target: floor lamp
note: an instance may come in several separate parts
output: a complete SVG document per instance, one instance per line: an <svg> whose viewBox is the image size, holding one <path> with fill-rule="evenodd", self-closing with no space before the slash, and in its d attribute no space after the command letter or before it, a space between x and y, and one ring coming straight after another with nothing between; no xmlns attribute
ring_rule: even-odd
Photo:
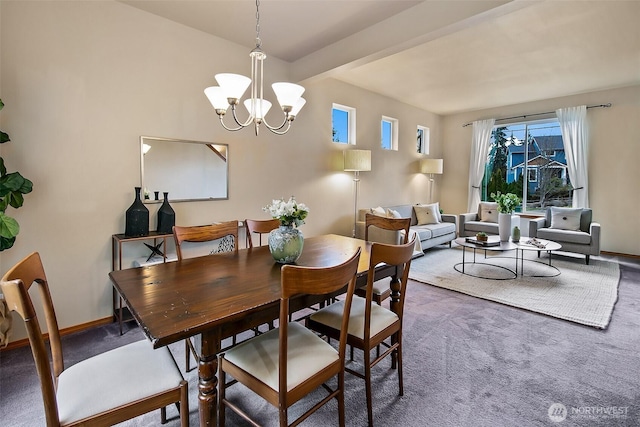
<svg viewBox="0 0 640 427"><path fill-rule="evenodd" d="M443 159L423 159L421 162L421 172L429 175L430 186L429 193L429 203L433 203L433 192L434 174L443 174Z"/></svg>
<svg viewBox="0 0 640 427"><path fill-rule="evenodd" d="M353 224L352 237L356 237L357 208L358 202L359 172L364 171L371 171L371 150L357 150L344 150L344 171L354 171L354 220Z"/></svg>

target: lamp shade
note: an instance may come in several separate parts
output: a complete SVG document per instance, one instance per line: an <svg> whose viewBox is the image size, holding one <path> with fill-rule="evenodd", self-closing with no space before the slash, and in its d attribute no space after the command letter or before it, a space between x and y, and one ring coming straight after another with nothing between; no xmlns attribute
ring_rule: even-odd
<svg viewBox="0 0 640 427"><path fill-rule="evenodd" d="M443 159L423 159L420 163L421 172L429 174L443 174Z"/></svg>
<svg viewBox="0 0 640 427"><path fill-rule="evenodd" d="M344 171L371 171L371 150L345 150L344 153Z"/></svg>

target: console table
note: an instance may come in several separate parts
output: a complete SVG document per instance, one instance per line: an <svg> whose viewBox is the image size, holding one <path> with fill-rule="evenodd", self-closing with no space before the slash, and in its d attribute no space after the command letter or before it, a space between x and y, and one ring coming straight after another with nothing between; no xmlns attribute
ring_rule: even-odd
<svg viewBox="0 0 640 427"><path fill-rule="evenodd" d="M151 251L149 259L155 255L162 256L163 262L167 262L167 239L173 239L173 233L160 233L156 231L151 231L147 236L127 236L124 234L116 234L112 235L112 271L122 270L122 244L136 242L153 241L153 246L146 244ZM123 302L121 297L114 287L112 290L113 304L113 319L119 323L120 334L122 335L122 325L123 321L134 320L126 307L123 307Z"/></svg>

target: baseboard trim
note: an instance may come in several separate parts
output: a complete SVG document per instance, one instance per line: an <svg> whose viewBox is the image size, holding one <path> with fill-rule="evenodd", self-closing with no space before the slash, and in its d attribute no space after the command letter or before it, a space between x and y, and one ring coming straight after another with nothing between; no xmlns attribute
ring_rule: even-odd
<svg viewBox="0 0 640 427"><path fill-rule="evenodd" d="M639 259L640 259L640 255L622 253L606 251L601 251L601 254L611 256L615 256L624 258Z"/></svg>
<svg viewBox="0 0 640 427"><path fill-rule="evenodd" d="M78 332L84 331L98 326L102 326L113 322L113 315L108 317L104 318L66 328L60 330L60 335L63 336ZM24 338L19 340L10 342L7 347L0 349L0 352L4 351L8 351L13 349L22 347L29 346L29 342L28 338ZM48 333L45 333L45 339L49 340L48 339Z"/></svg>

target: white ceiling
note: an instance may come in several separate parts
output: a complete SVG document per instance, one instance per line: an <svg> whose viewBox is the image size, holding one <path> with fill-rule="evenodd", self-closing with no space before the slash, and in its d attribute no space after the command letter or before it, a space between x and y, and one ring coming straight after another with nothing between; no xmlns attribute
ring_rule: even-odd
<svg viewBox="0 0 640 427"><path fill-rule="evenodd" d="M439 114L450 114L632 85L640 83L640 1L605 0L597 1L452 0L446 1L368 0L260 0L260 33L263 49L267 55L290 62L294 80L303 83L317 78L331 77ZM248 0L120 0L129 5L245 46L248 51L255 46L256 26L255 1Z"/></svg>

